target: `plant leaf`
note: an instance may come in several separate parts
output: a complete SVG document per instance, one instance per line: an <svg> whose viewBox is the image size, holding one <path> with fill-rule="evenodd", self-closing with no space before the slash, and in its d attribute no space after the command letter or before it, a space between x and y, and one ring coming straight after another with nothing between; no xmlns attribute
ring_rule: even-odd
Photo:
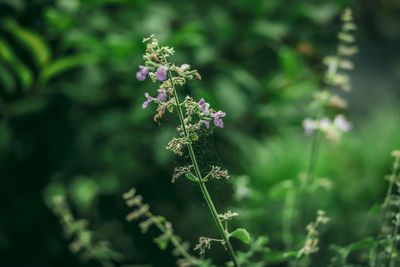
<svg viewBox="0 0 400 267"><path fill-rule="evenodd" d="M22 85L25 87L30 87L33 81L33 76L32 71L23 64L16 56L12 49L9 45L4 39L0 38L0 60L6 62L10 67L14 69L15 73L18 75Z"/></svg>
<svg viewBox="0 0 400 267"><path fill-rule="evenodd" d="M166 249L168 245L169 239L168 237L163 237L158 239L157 240L157 244L161 250L165 250Z"/></svg>
<svg viewBox="0 0 400 267"><path fill-rule="evenodd" d="M38 66L41 67L47 63L51 59L51 54L50 49L47 44L40 35L27 29L20 26L15 22L11 21L7 21L4 25L5 29L9 32L23 45L30 51Z"/></svg>
<svg viewBox="0 0 400 267"><path fill-rule="evenodd" d="M250 241L250 236L246 229L240 228L238 228L229 234L229 237L234 237L242 241L243 243L248 244Z"/></svg>
<svg viewBox="0 0 400 267"><path fill-rule="evenodd" d="M187 179L188 179L195 182L197 181L197 178L191 174L190 173L186 173L185 175Z"/></svg>
<svg viewBox="0 0 400 267"><path fill-rule="evenodd" d="M88 54L77 54L75 55L69 56L62 58L56 60L52 62L44 68L40 75L39 80L41 84L45 84L48 80L57 75L64 72L76 67L94 63L96 61L94 57L92 55Z"/></svg>

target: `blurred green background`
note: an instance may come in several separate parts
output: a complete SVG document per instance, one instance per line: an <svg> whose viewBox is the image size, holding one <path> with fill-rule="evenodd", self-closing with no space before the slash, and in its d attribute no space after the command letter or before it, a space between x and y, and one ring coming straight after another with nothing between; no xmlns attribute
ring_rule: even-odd
<svg viewBox="0 0 400 267"><path fill-rule="evenodd" d="M200 71L203 79L189 84L183 91L198 98L203 97L217 109L226 110L225 129L215 131L211 152L232 174L231 183L213 183L209 186L219 212L229 208L242 214L234 223L247 228L252 236L269 235L271 248L282 249L282 208L285 196L285 181L295 179L306 167L311 140L303 135L301 121L308 115L307 106L312 96L322 85L322 57L335 53L342 9L348 6L353 8L357 26L356 37L360 52L354 59L356 69L351 72L353 91L343 96L349 101L349 114L355 129L338 144L323 143L317 166L317 176L330 178L333 184L330 190L317 190L312 198L312 208L325 210L332 219L321 239L321 251L315 266L324 266L331 255L327 245L334 243L344 245L376 232L376 218L367 212L374 204L382 201L386 187L384 176L391 168L390 152L400 145L400 2L388 0L321 0L309 1L255 0L205 1L91 0L0 0L0 168L1 181L0 246L0 266L98 266L97 261L85 261L70 252L59 221L46 204L52 194L61 193L66 195L75 217L87 219L96 239L109 241L113 249L123 254L122 263L155 266L174 266L175 261L170 248L162 252L151 240L158 235L157 231L141 234L136 222L128 223L124 219L128 211L121 197L122 193L135 186L155 213L167 217L173 224L176 233L193 245L200 235L214 235L216 230L197 186L183 179L171 185L171 175L178 160L164 148L174 132L175 119L160 122L161 128L153 121L151 108L143 110L144 93L154 87L149 81L140 84L135 77L144 49L142 38L154 33L162 44L176 47L176 64L188 63ZM227 259L223 249L219 248L208 254L218 265ZM245 186L248 193L243 196L234 193L237 186ZM247 247L235 242L234 246L243 250Z"/></svg>

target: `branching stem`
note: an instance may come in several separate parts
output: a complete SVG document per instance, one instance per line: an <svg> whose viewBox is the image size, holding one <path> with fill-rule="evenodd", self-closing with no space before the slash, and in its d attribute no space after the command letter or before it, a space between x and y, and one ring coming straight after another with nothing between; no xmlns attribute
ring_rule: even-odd
<svg viewBox="0 0 400 267"><path fill-rule="evenodd" d="M191 142L187 146L190 157L195 170L196 175L199 179L199 185L214 220L220 234L223 238L228 253L234 264L234 266L238 267L240 266L237 260L235 253L231 244L229 240L228 233L224 229L222 223L218 217L218 214L202 177L197 161ZM188 131L185 124L184 119L182 108L180 104L179 98L173 81L171 72L168 70L168 76L171 83L179 117L179 119L181 124L186 138L190 138Z"/></svg>

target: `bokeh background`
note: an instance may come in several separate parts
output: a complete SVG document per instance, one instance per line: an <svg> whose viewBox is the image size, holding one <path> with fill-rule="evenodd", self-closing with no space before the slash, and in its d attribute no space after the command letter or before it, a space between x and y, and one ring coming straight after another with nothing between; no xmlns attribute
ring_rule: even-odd
<svg viewBox="0 0 400 267"><path fill-rule="evenodd" d="M120 195L135 186L155 213L167 217L173 224L176 233L193 245L200 235L214 235L216 230L197 186L184 180L171 184L171 174L179 160L164 148L174 133L174 118L154 123L151 107L143 111L144 92L154 87L149 81L141 83L134 78L144 50L142 38L154 33L162 44L174 46L177 52L174 59L177 64L188 63L200 71L203 79L189 84L183 91L199 98L203 97L213 106L226 112L225 128L216 131L207 151L232 173L231 181L209 184L218 210L232 209L242 214L233 224L245 227L252 236L267 235L273 248L282 250L282 210L287 182L296 178L306 167L311 140L303 135L301 121L309 115L307 107L313 95L322 86L323 56L335 53L341 13L346 6L352 7L358 29L355 34L360 52L354 59L356 68L351 74L353 90L344 96L349 102L348 115L355 127L337 144L323 142L316 170L318 177L329 177L333 185L316 191L311 200L313 209L324 209L332 220L323 233L320 252L315 267L328 262L332 253L328 248L329 244L344 245L377 232L376 219L367 212L376 204L382 201L386 187L384 175L390 172L391 162L390 151L400 147L400 3L390 0L318 0L314 1L248 0L227 1L69 0L0 0L0 7L0 262L0 266L99 266L98 261L86 261L70 251L59 220L47 206L48 200L55 193L64 193L75 216L87 219L96 239L109 241L112 248L124 255L120 263L153 266L175 266L170 247L162 252L151 240L158 235L156 230L141 235L137 222L126 223L125 217L128 212ZM227 259L223 250L218 247L207 254L220 264ZM238 186L248 192L245 196L236 193ZM235 242L234 246L245 250L245 246ZM305 225L299 225L300 235Z"/></svg>

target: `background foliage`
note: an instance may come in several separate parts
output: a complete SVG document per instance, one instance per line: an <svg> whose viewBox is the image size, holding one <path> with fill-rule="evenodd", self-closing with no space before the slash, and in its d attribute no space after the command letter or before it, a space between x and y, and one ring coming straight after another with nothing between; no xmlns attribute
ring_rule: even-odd
<svg viewBox="0 0 400 267"><path fill-rule="evenodd" d="M354 124L354 131L345 137L339 145L324 143L317 166L317 175L334 181L331 190L318 189L311 200L313 209L325 209L332 220L322 234L320 264L328 262L332 253L327 246L332 243L345 245L377 231L376 220L368 211L376 203L382 201L386 186L384 175L390 171L390 151L400 147L400 56L398 48L400 44L400 4L396 1L383 0L351 1L344 0L292 1L220 1L74 0L1 0L0 5L0 170L1 178L0 250L2 266L97 266L98 262L82 260L68 250L69 240L64 238L59 220L45 204L53 194L65 194L76 217L87 219L96 239L109 241L114 249L122 254L124 263L141 263L156 266L173 266L174 262L169 250L162 251L151 241L158 233L141 234L136 223L125 223L126 208L120 195L134 185L156 213L168 217L178 235L194 244L200 235L214 233L212 222L196 186L182 181L170 184L175 158L164 148L173 131L174 117L161 123L162 131L153 121L150 111L141 109L146 84L139 84L135 76L144 48L141 39L154 32L161 43L176 47L176 63L189 63L201 73L203 80L191 83L185 90L227 112L224 130L216 131L214 140L216 156L233 175L231 185L214 184L211 189L219 210L230 208L240 213L237 223L247 228L253 236L268 235L271 247L282 248L282 206L290 184L306 167L310 140L302 135L301 121L307 115L307 106L313 93L322 85L322 58L336 49L336 34L340 26L339 13L347 6L354 8L357 42L361 52L355 58L356 69L352 73L354 91L345 96L349 102L349 114ZM219 263L227 259L221 248L208 254ZM243 198L234 192L241 182L250 192ZM305 224L298 227L298 235L303 234Z"/></svg>

